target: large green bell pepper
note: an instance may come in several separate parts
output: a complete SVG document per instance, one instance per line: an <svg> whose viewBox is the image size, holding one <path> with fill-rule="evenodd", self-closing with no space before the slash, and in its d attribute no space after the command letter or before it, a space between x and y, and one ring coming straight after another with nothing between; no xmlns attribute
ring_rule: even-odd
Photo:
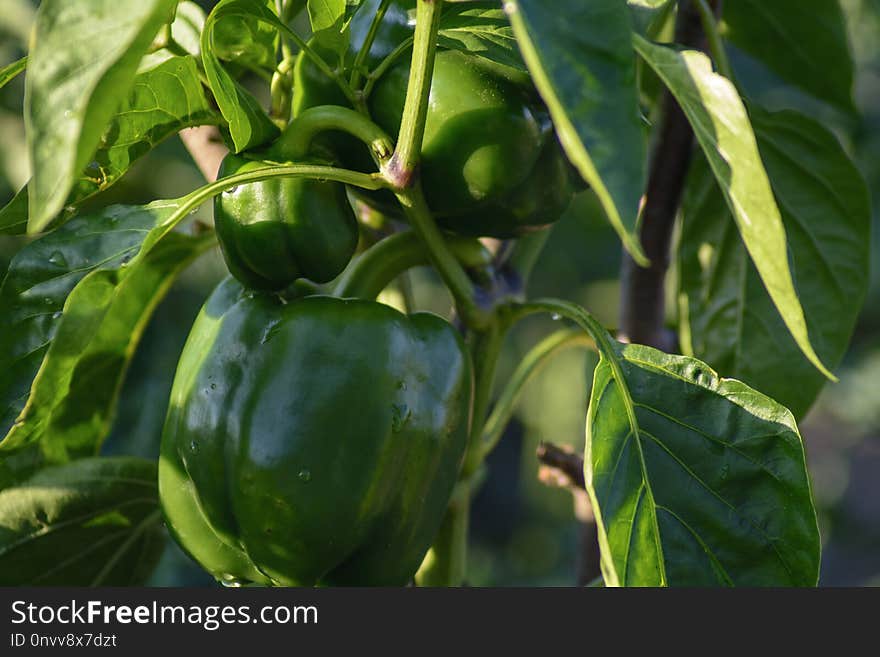
<svg viewBox="0 0 880 657"><path fill-rule="evenodd" d="M418 567L440 525L461 464L470 422L472 379L469 357L457 332L443 319L423 312L407 316L373 301L314 296L283 303L276 296L247 293L230 278L213 292L194 325L179 362L162 441L159 475L160 501L171 533L191 556L221 581L289 585L399 585L407 583Z"/></svg>

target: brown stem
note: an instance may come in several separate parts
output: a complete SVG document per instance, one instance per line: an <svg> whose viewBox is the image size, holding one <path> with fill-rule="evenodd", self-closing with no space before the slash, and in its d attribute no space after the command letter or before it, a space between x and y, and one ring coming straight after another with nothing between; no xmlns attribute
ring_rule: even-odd
<svg viewBox="0 0 880 657"><path fill-rule="evenodd" d="M670 259L670 248L676 215L679 207L692 154L694 137L690 124L668 90L663 98L663 117L659 139L651 164L641 221L640 239L650 264L647 268L639 267L625 252L621 274L621 314L619 338L625 341L648 345L670 352L676 348L674 335L665 328L665 281ZM676 25L676 43L692 48L706 49L699 13L692 1L681 4ZM721 2L715 1L713 7L717 13Z"/></svg>
<svg viewBox="0 0 880 657"><path fill-rule="evenodd" d="M597 530L590 501L586 490L583 457L570 449L543 441L537 448L536 455L541 464L539 472L539 480L546 484L568 488L571 491L579 530L579 543L580 547L577 562L576 580L578 586L584 586L600 575L600 560Z"/></svg>
<svg viewBox="0 0 880 657"><path fill-rule="evenodd" d="M539 473L539 480L545 483L559 487L572 488L586 490L584 471L584 461L582 456L570 450L548 442L541 442L536 451L537 459L541 462L542 467Z"/></svg>
<svg viewBox="0 0 880 657"><path fill-rule="evenodd" d="M207 182L214 182L217 178L217 173L221 162L229 151L223 142L218 127L207 125L192 128L188 128L180 131L179 135L184 145Z"/></svg>

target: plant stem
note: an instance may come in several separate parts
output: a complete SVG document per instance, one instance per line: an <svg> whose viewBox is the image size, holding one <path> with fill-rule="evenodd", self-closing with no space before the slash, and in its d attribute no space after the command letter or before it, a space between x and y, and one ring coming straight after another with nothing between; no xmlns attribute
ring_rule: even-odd
<svg viewBox="0 0 880 657"><path fill-rule="evenodd" d="M413 37L408 37L387 56L380 63L367 77L366 83L361 95L364 102L368 99L375 84L390 67L404 54L413 47Z"/></svg>
<svg viewBox="0 0 880 657"><path fill-rule="evenodd" d="M281 61L273 74L270 86L271 104L271 115L276 125L283 129L288 123L291 114L292 92L292 74L295 60L289 53L286 57Z"/></svg>
<svg viewBox="0 0 880 657"><path fill-rule="evenodd" d="M357 103L357 96L349 84L339 72L330 67L327 63L308 43L285 24L283 23L281 33L294 42L300 49L304 55L313 61L313 62L323 74L335 82L339 87L348 101L354 105Z"/></svg>
<svg viewBox="0 0 880 657"><path fill-rule="evenodd" d="M385 238L361 254L343 276L334 290L334 296L373 299L396 278L411 268L430 264L430 256L421 238L412 231L405 231ZM454 238L446 242L449 248L458 260L468 267L478 267L487 264L473 261L475 246L479 249L479 243L473 238Z"/></svg>
<svg viewBox="0 0 880 657"><path fill-rule="evenodd" d="M525 289L533 269L550 235L550 228L532 233L528 234L517 240L507 260L508 264L517 272Z"/></svg>
<svg viewBox="0 0 880 657"><path fill-rule="evenodd" d="M460 586L464 583L466 575L469 514L472 483L466 479L458 482L437 535L426 559L416 576L418 586Z"/></svg>
<svg viewBox="0 0 880 657"><path fill-rule="evenodd" d="M526 385L532 378L554 356L560 352L573 347L582 347L595 348L595 342L580 330L562 329L552 334L533 347L520 362L499 396L491 414L484 425L479 446L479 461L482 462L497 445L510 419Z"/></svg>
<svg viewBox="0 0 880 657"><path fill-rule="evenodd" d="M443 0L417 0L416 22L410 71L406 96L396 150L389 165L389 172L396 187L404 188L410 186L414 178L415 170L419 162L427 114L434 63L439 22L443 4Z"/></svg>
<svg viewBox="0 0 880 657"><path fill-rule="evenodd" d="M280 165L278 166L269 166L221 178L192 192L183 198L183 206L187 212L194 209L207 200L222 192L239 185L280 177L301 177L335 181L369 190L378 190L388 186L382 175L364 173L322 165Z"/></svg>
<svg viewBox="0 0 880 657"><path fill-rule="evenodd" d="M653 155L641 220L640 241L651 264L642 268L624 251L621 274L621 302L620 339L654 347L667 351L675 350L675 339L665 328L665 281L670 259L670 249L675 222L692 154L694 137L690 124L670 93L666 91L663 102L663 117L659 140ZM676 28L676 42L689 47L697 47L703 40L699 13L692 0L680 8Z"/></svg>
<svg viewBox="0 0 880 657"><path fill-rule="evenodd" d="M350 86L355 90L359 89L362 76L362 71L367 57L383 19L391 3L391 0L382 0L370 25L363 44L354 61L352 74L350 80Z"/></svg>
<svg viewBox="0 0 880 657"><path fill-rule="evenodd" d="M309 153L312 141L317 134L331 130L343 131L354 136L369 146L373 154L380 163L387 161L393 152L393 143L390 137L378 126L362 114L352 109L335 105L323 105L307 109L297 116L296 120L291 122L268 151L267 155L285 160L299 160Z"/></svg>
<svg viewBox="0 0 880 657"><path fill-rule="evenodd" d="M721 38L718 28L716 13L706 0L694 0L696 3L696 7L699 12L703 31L708 42L708 47L719 73L730 80L734 79L733 71ZM720 2L716 2L716 5L720 6Z"/></svg>
<svg viewBox="0 0 880 657"><path fill-rule="evenodd" d="M413 187L395 192L413 230L420 238L430 256L431 262L452 294L459 314L466 325L475 329L481 329L489 324L491 313L477 305L475 287L462 266L454 256L443 235L437 226L425 201L420 185L418 183Z"/></svg>
<svg viewBox="0 0 880 657"><path fill-rule="evenodd" d="M481 447L483 430L487 418L495 377L497 365L503 343L509 324L506 320L497 314L485 330L477 333L474 337L471 349L474 362L475 388L471 431L467 451L462 469L461 478L467 480L481 465L484 454Z"/></svg>

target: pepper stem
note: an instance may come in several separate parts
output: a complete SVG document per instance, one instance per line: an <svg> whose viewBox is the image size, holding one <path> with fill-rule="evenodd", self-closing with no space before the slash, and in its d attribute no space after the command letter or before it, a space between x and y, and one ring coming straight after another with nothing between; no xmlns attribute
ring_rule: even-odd
<svg viewBox="0 0 880 657"><path fill-rule="evenodd" d="M352 135L368 145L380 165L389 159L393 151L393 141L378 125L362 114L352 109L335 105L324 105L310 108L298 115L285 129L274 143L266 152L267 157L287 161L297 161L307 156L315 136L323 132L334 130L342 131Z"/></svg>
<svg viewBox="0 0 880 657"><path fill-rule="evenodd" d="M410 71L406 96L396 150L390 163L389 172L393 184L401 189L412 185L416 167L419 161L427 116L428 104L435 59L436 43L443 0L417 0L416 22Z"/></svg>

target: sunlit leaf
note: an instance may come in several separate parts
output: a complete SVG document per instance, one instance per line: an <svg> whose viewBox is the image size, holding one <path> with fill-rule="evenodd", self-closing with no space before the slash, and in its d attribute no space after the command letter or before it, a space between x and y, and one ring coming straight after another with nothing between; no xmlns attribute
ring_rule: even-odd
<svg viewBox="0 0 880 657"><path fill-rule="evenodd" d="M66 0L43 0L38 10L29 55L24 110L28 144L34 175L29 186L29 233L40 232L62 208L78 174L82 171L98 146L103 131L131 87L140 61L160 27L171 19L176 0L94 0L85 3Z"/></svg>
<svg viewBox="0 0 880 657"><path fill-rule="evenodd" d="M65 465L42 470L18 485L0 492L0 586L45 585L86 586L115 586L143 584L157 563L164 549L165 537L158 501L156 462L132 457L106 457L79 460Z"/></svg>
<svg viewBox="0 0 880 657"><path fill-rule="evenodd" d="M869 275L871 213L866 183L833 134L814 120L791 110L772 114L752 106L750 112L760 152L779 205L790 247L792 273L797 294L803 304L810 335L823 362L836 367L847 348L868 287ZM827 379L802 356L800 349L788 333L744 247L723 196L704 160L693 165L683 206L683 228L678 252L682 343L692 353L716 369L748 383L788 407L796 417L803 417Z"/></svg>
<svg viewBox="0 0 880 657"><path fill-rule="evenodd" d="M806 357L826 376L834 378L816 353L811 340L801 304L794 286L788 260L788 245L784 224L765 170L747 112L734 85L727 79L713 72L710 59L698 51L681 51L653 44L634 34L636 49L668 87L687 117L730 209L749 254L786 326Z"/></svg>

